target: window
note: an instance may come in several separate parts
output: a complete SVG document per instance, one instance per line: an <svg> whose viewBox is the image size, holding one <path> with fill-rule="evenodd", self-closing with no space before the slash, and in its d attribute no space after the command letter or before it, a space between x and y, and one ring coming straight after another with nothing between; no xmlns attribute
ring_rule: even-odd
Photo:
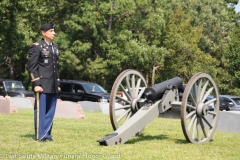
<svg viewBox="0 0 240 160"><path fill-rule="evenodd" d="M232 102L230 99L223 97L224 101L230 103L228 102Z"/></svg>
<svg viewBox="0 0 240 160"><path fill-rule="evenodd" d="M24 89L24 87L22 83L23 82L15 81L8 81L4 82L7 89Z"/></svg>
<svg viewBox="0 0 240 160"><path fill-rule="evenodd" d="M240 105L240 98L232 98L233 101L238 105Z"/></svg>
<svg viewBox="0 0 240 160"><path fill-rule="evenodd" d="M83 86L87 93L107 93L102 87L97 84L83 84Z"/></svg>
<svg viewBox="0 0 240 160"><path fill-rule="evenodd" d="M78 93L78 90L82 90L82 87L79 85L74 85L72 92L73 93Z"/></svg>
<svg viewBox="0 0 240 160"><path fill-rule="evenodd" d="M61 91L64 92L69 92L70 93L72 89L72 85L70 84L63 84L61 88Z"/></svg>

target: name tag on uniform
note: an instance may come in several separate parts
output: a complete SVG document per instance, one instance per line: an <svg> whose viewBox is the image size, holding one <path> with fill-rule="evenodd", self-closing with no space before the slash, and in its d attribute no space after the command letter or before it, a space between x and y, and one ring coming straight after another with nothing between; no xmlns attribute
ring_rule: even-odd
<svg viewBox="0 0 240 160"><path fill-rule="evenodd" d="M44 63L48 63L48 59L44 59Z"/></svg>

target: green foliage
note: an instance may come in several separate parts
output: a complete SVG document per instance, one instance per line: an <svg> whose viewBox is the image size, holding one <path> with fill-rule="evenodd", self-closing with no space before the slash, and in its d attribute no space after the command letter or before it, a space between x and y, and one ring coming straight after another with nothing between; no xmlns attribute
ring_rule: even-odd
<svg viewBox="0 0 240 160"><path fill-rule="evenodd" d="M42 23L55 23L56 37L54 41L60 46L60 74L62 79L79 79L97 82L109 90L118 74L122 71L129 68L139 70L146 78L149 85L155 81L160 82L178 75L182 77L186 83L194 73L201 71L209 73L215 80L219 89L221 94L239 94L239 79L240 75L239 66L239 33L239 18L240 14L234 12L234 5L238 0L188 0L184 1L178 0L167 0L157 1L141 0L137 1L133 0L103 1L84 0L80 1L72 0L67 1L61 0L57 0L47 1L43 0L33 1L23 0L19 1L11 0L2 0L0 3L0 73L2 78L12 78L21 80L27 85L26 88L31 88L26 71L26 66L29 48L31 44L41 38L39 28Z"/></svg>
<svg viewBox="0 0 240 160"><path fill-rule="evenodd" d="M169 49L169 54L165 58L165 65L162 71L166 77L173 77L174 75L178 75L184 79L182 80L186 83L190 77L194 74L198 72L210 72L210 73L214 72L215 60L210 55L205 53L201 51L198 45L200 41L203 36L202 32L204 27L200 26L193 27L191 24L191 17L185 14L182 8L178 8L170 17L165 29L164 47Z"/></svg>
<svg viewBox="0 0 240 160"><path fill-rule="evenodd" d="M238 23L234 29L231 35L231 41L229 41L228 46L228 54L225 56L226 60L225 70L229 73L228 78L225 82L226 88L229 87L231 88L231 94L238 95L239 95L240 91L240 53L240 43L239 39L240 33L240 27Z"/></svg>

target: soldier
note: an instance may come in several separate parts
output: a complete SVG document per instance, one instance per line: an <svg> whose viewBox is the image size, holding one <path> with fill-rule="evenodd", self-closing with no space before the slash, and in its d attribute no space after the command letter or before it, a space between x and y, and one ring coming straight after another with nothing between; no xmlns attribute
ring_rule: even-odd
<svg viewBox="0 0 240 160"><path fill-rule="evenodd" d="M54 25L50 24L43 24L40 29L43 37L39 42L33 43L29 50L28 65L28 71L31 78L32 86L34 92L36 97L34 107L34 124L36 140L43 142L47 141L52 141L51 133L56 106L58 95L59 90L60 92L59 66L58 68L59 62L59 52L58 45L52 42L55 36Z"/></svg>

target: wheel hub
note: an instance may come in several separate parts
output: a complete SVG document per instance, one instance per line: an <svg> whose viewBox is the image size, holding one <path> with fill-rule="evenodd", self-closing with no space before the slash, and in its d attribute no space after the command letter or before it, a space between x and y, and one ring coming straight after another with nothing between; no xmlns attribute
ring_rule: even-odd
<svg viewBox="0 0 240 160"><path fill-rule="evenodd" d="M207 115L208 107L205 107L207 106L203 103L198 103L196 113L198 117L202 117Z"/></svg>

